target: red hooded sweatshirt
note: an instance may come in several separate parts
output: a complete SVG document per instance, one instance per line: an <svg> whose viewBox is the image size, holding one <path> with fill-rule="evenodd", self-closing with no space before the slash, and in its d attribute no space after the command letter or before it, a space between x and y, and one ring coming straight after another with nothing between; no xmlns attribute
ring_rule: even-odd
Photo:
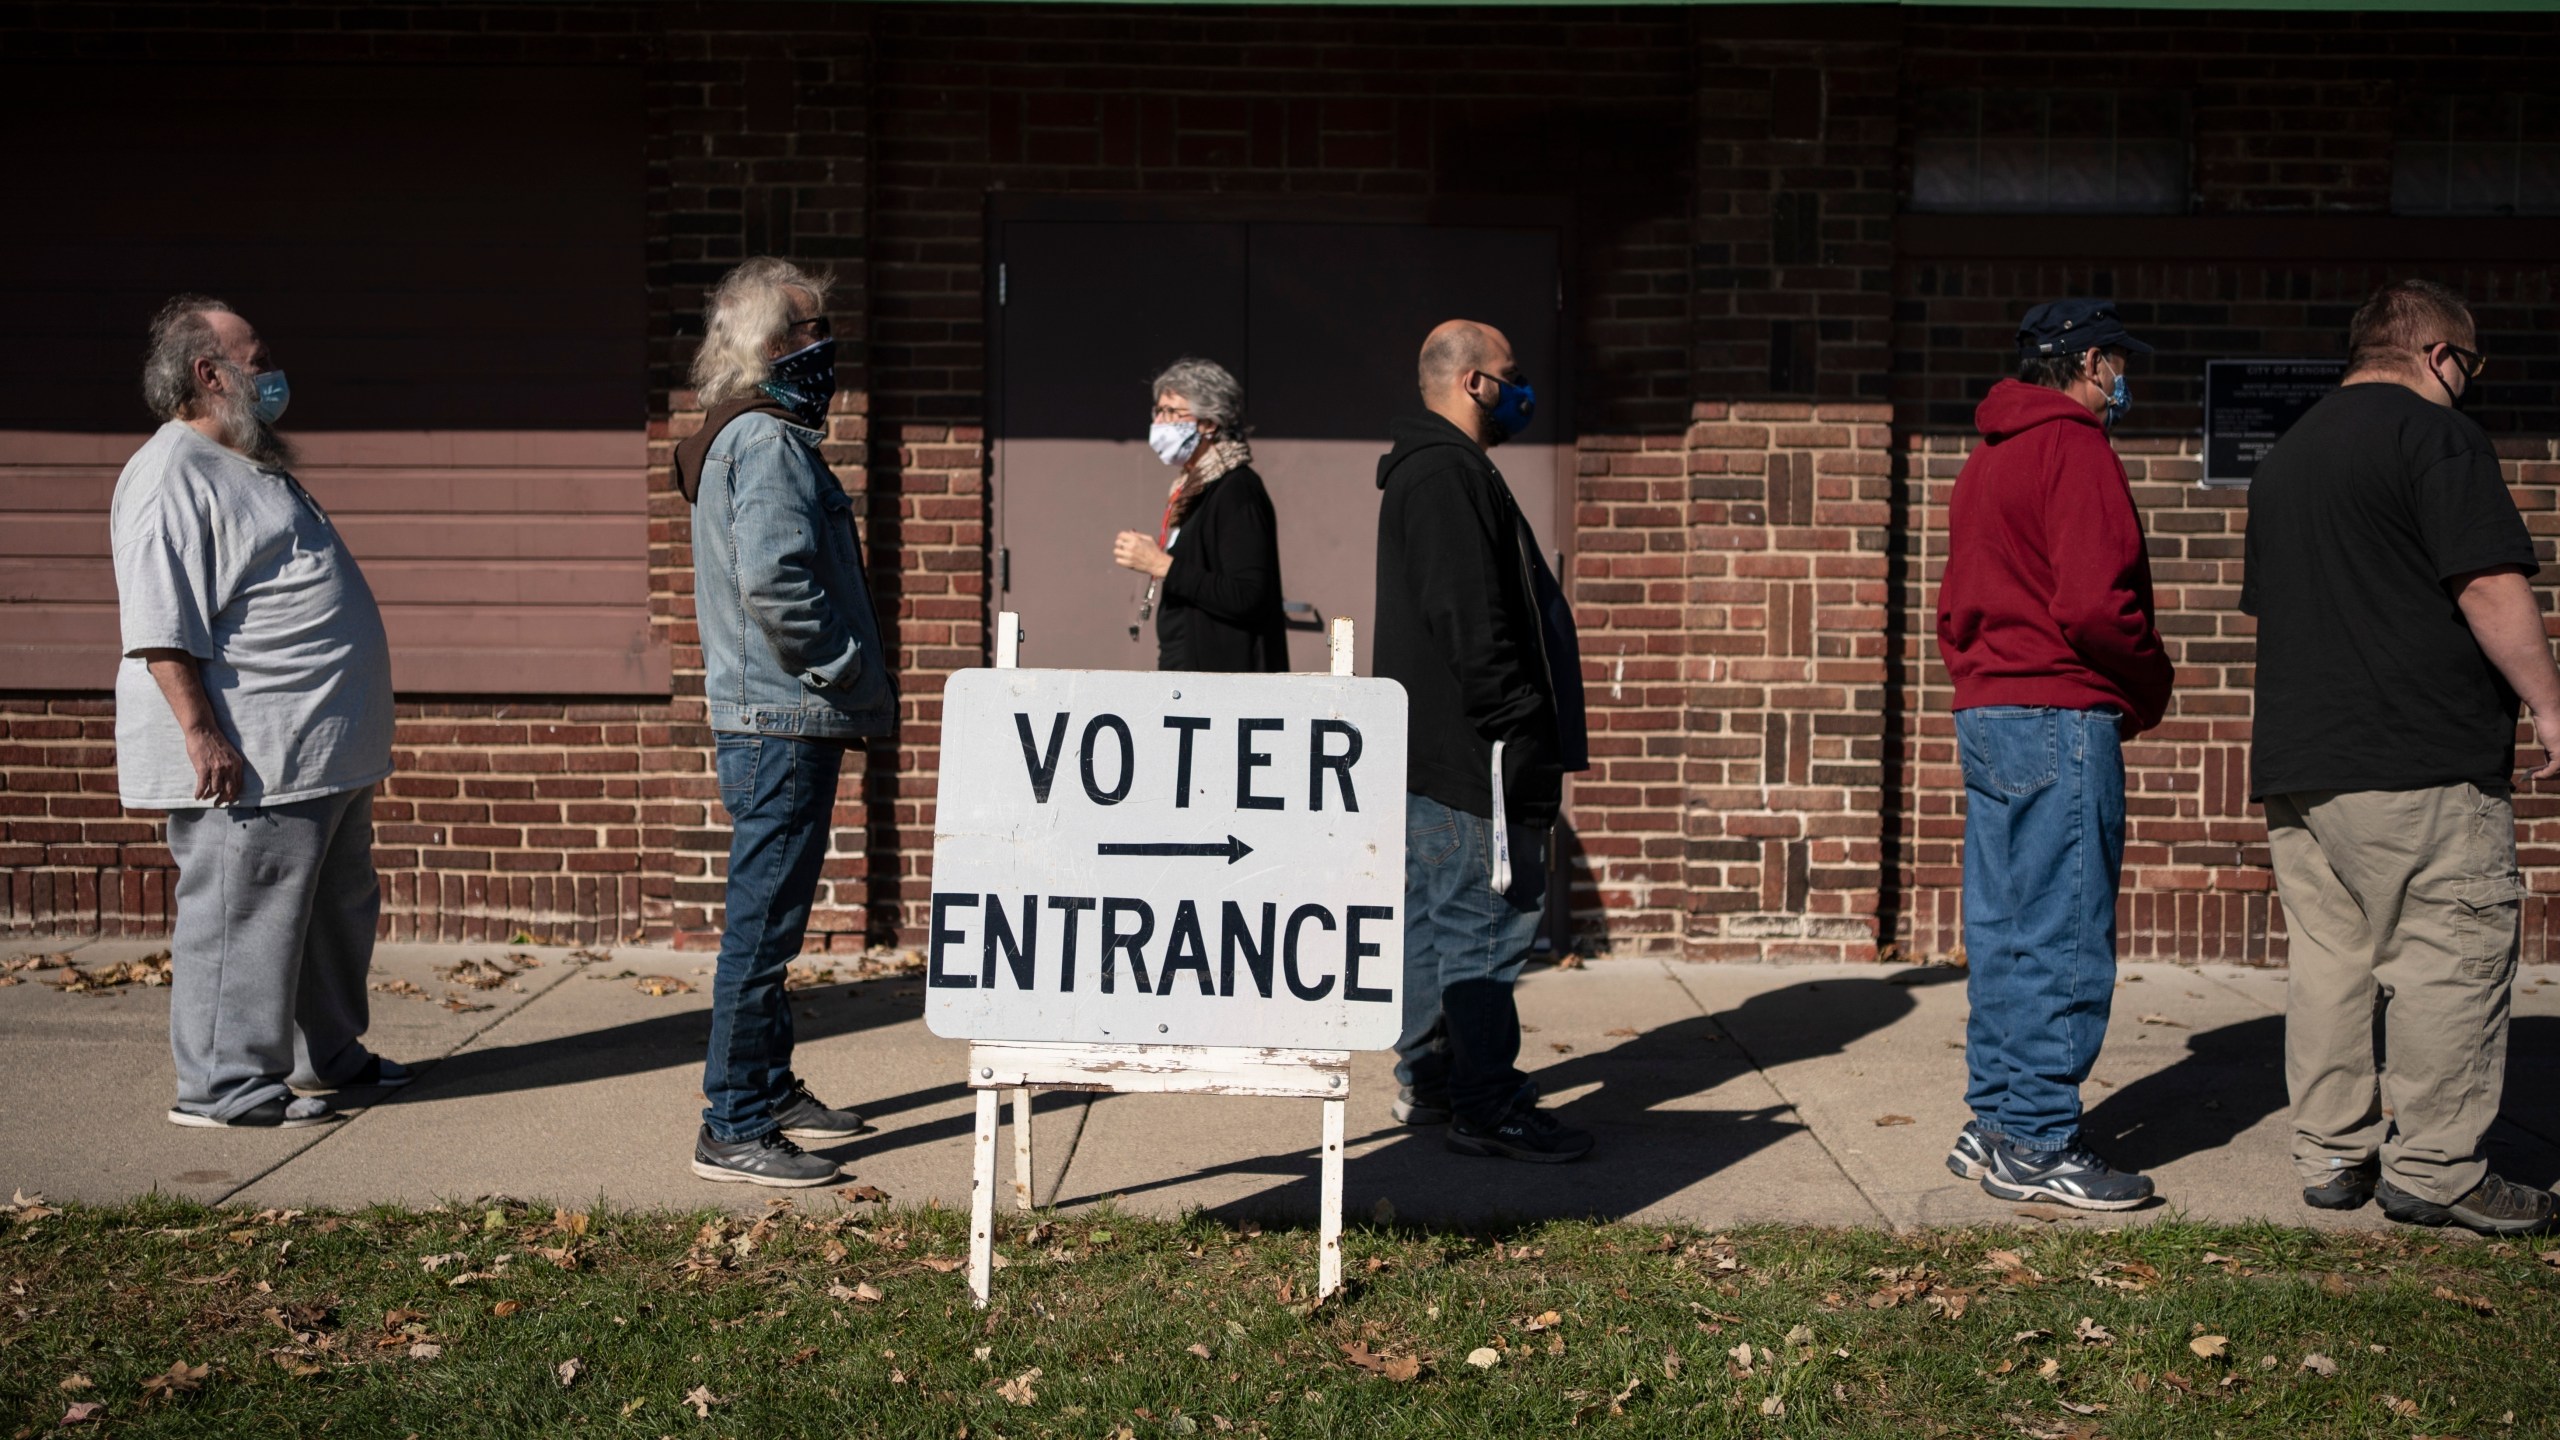
<svg viewBox="0 0 2560 1440"><path fill-rule="evenodd" d="M2156 726L2167 706L2174 674L2154 624L2154 597L2141 526L2123 469L2096 415L2060 391L2007 378L1997 383L1977 409L1976 424L1984 438L1960 472L1949 511L1950 547L1937 601L1937 644L1955 683L1954 709L2013 704L2078 709L2114 706L2129 716L2128 734Z"/></svg>

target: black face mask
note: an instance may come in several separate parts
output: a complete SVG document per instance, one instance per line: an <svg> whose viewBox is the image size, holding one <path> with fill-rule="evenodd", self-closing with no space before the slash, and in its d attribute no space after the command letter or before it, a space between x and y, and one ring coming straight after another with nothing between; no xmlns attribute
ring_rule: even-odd
<svg viewBox="0 0 2560 1440"><path fill-rule="evenodd" d="M835 364L837 341L828 337L773 362L767 379L758 386L762 392L793 412L798 421L813 428L824 428L828 405L837 387Z"/></svg>

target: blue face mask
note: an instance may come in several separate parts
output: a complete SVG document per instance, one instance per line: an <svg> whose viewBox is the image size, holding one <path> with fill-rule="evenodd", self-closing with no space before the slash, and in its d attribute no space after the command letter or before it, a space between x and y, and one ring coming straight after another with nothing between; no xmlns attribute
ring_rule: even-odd
<svg viewBox="0 0 2560 1440"><path fill-rule="evenodd" d="M1516 438L1528 428L1534 418L1536 403L1534 387L1525 383L1515 385L1496 376L1487 376L1496 382L1499 396L1490 411L1490 417L1505 439Z"/></svg>
<svg viewBox="0 0 2560 1440"><path fill-rule="evenodd" d="M2115 426L2129 409L2129 393L2126 376L2119 370L2109 393L2107 408L2102 418L2105 425L2110 428Z"/></svg>
<svg viewBox="0 0 2560 1440"><path fill-rule="evenodd" d="M767 379L758 386L763 393L791 411L800 422L813 428L823 428L829 403L837 387L835 364L837 341L828 337L773 362Z"/></svg>
<svg viewBox="0 0 2560 1440"><path fill-rule="evenodd" d="M281 419L290 402L290 389L286 374L279 369L256 374L252 379L256 391L255 414L261 422L271 426Z"/></svg>

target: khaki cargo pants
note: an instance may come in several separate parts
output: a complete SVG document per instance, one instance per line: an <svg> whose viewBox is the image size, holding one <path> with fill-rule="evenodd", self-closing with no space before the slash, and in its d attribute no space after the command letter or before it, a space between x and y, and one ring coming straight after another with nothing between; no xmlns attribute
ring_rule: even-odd
<svg viewBox="0 0 2560 1440"><path fill-rule="evenodd" d="M2523 885L2517 867L2513 812L2507 796L2460 784L2410 791L2320 791L2268 796L2265 803L2276 880L2291 940L2285 1067L2293 1109L2295 1167L2306 1185L2322 1183L2335 1169L2379 1162L2394 1187L2440 1205L2460 1199L2487 1173L2481 1143L2501 1104Z"/></svg>

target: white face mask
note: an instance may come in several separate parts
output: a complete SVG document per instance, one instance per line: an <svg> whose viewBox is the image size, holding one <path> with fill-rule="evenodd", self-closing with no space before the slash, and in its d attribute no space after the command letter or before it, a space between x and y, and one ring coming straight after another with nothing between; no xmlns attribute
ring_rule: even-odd
<svg viewBox="0 0 2560 1440"><path fill-rule="evenodd" d="M1157 422L1151 425L1148 443L1150 448L1166 466L1179 466L1185 464L1199 448L1201 436L1196 422Z"/></svg>

